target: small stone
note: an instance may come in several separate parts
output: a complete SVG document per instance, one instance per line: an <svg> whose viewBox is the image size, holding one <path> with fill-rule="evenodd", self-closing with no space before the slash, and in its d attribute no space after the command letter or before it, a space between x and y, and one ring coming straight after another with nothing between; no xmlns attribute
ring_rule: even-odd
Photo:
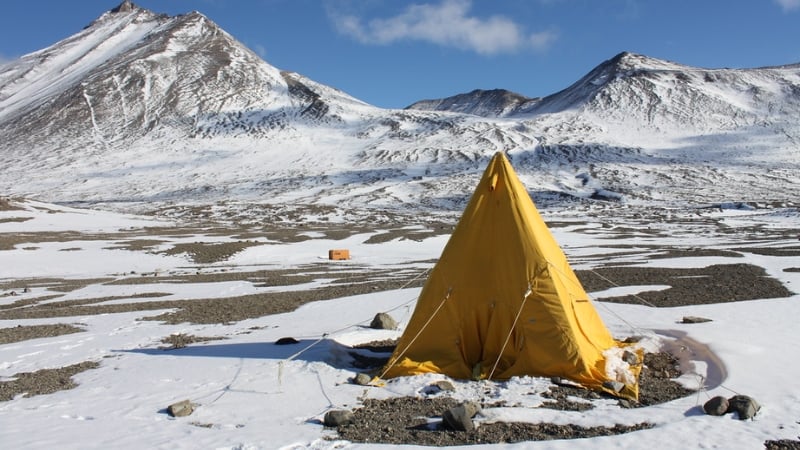
<svg viewBox="0 0 800 450"><path fill-rule="evenodd" d="M681 323L688 324L703 323L713 321L710 319L701 317L693 316L684 316L682 319Z"/></svg>
<svg viewBox="0 0 800 450"><path fill-rule="evenodd" d="M354 412L347 410L331 410L326 413L323 419L323 425L327 427L337 427L343 425L351 424L355 419Z"/></svg>
<svg viewBox="0 0 800 450"><path fill-rule="evenodd" d="M287 345L296 344L300 342L294 338L290 337L283 337L279 339L273 344L278 345Z"/></svg>
<svg viewBox="0 0 800 450"><path fill-rule="evenodd" d="M370 384L372 378L367 374L363 373L358 373L353 379L353 383L359 385L366 386Z"/></svg>
<svg viewBox="0 0 800 450"><path fill-rule="evenodd" d="M387 313L378 313L373 319L370 325L370 328L374 329L395 330L398 326L397 322Z"/></svg>
<svg viewBox="0 0 800 450"><path fill-rule="evenodd" d="M626 409L630 409L634 407L634 405L630 400L624 399L619 399L618 401L618 405L622 408Z"/></svg>
<svg viewBox="0 0 800 450"><path fill-rule="evenodd" d="M703 410L706 414L716 416L721 416L727 413L729 406L729 401L724 397L720 396L716 396L707 401L703 406Z"/></svg>
<svg viewBox="0 0 800 450"><path fill-rule="evenodd" d="M603 387L604 387L613 391L614 392L619 392L625 387L624 383L614 380L608 380L603 383Z"/></svg>
<svg viewBox="0 0 800 450"><path fill-rule="evenodd" d="M745 420L753 418L760 409L760 405L752 398L746 395L735 395L728 400L729 405L728 406L727 412L735 412L740 420Z"/></svg>
<svg viewBox="0 0 800 450"><path fill-rule="evenodd" d="M455 387L452 382L451 382L447 380L440 380L433 383L432 382L432 386L434 386L440 390L443 391L455 391Z"/></svg>
<svg viewBox="0 0 800 450"><path fill-rule="evenodd" d="M634 352L630 352L632 351L625 350L623 353L622 357L623 361L627 363L632 366L634 366L640 364L639 358L637 354Z"/></svg>
<svg viewBox="0 0 800 450"><path fill-rule="evenodd" d="M184 400L179 402L169 405L167 409L168 414L173 417L182 417L190 415L193 412L195 405L190 402L190 400Z"/></svg>

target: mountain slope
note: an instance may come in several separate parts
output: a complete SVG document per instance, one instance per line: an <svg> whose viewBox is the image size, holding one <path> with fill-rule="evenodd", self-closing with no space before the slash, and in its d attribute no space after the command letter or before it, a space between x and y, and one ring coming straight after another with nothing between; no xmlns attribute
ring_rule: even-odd
<svg viewBox="0 0 800 450"><path fill-rule="evenodd" d="M411 110L449 111L488 117L503 117L513 114L518 111L528 109L540 99L530 98L504 89L482 90L477 89L465 94L460 94L442 99L424 100L416 102L405 108Z"/></svg>
<svg viewBox="0 0 800 450"><path fill-rule="evenodd" d="M406 110L383 110L299 74L272 67L199 12L172 17L156 14L125 2L70 38L0 67L0 163L6 169L0 181L0 192L62 202L75 201L155 208L166 203L203 204L224 201L258 202L279 205L321 205L365 209L460 209L491 154L504 150L540 205L574 199L622 200L629 205L695 204L730 200L771 203L793 202L800 187L796 174L799 167L800 66L738 70L693 68L625 52L603 63L567 89L538 100L501 90L472 92L447 99L419 102Z"/></svg>

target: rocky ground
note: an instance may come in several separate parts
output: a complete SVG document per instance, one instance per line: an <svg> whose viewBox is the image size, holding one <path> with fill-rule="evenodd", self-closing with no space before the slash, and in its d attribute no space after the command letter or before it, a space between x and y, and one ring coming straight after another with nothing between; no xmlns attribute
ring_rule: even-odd
<svg viewBox="0 0 800 450"><path fill-rule="evenodd" d="M444 394L431 397L405 397L382 400L372 399L365 400L363 406L355 410L352 422L337 427L338 437L354 442L440 446L561 439L576 439L625 433L652 427L649 423L608 427L586 427L545 423L485 423L470 431L452 431L441 420L443 412L460 403ZM645 407L693 394L693 392L673 380L681 374L677 359L669 353L662 352L645 355L644 365L640 377L640 396L638 404L620 399L620 407L627 408ZM558 383L551 386L542 396L549 399L539 407L568 411L583 411L593 408L591 400L609 397L599 393L567 384ZM483 407L500 407L511 406L492 402L479 405ZM388 350L385 342L376 343L374 347L383 351ZM370 348L368 344L359 348ZM383 362L375 359L374 364Z"/></svg>

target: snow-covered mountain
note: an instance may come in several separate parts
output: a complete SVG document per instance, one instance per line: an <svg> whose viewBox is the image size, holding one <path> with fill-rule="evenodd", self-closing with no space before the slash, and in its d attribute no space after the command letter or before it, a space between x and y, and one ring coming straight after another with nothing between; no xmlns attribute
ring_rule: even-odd
<svg viewBox="0 0 800 450"><path fill-rule="evenodd" d="M692 68L627 52L605 62L565 90L543 98L531 98L501 90L472 92L447 99L418 102L403 111L373 107L336 89L271 66L199 12L169 17L137 7L127 0L73 36L0 67L0 195L25 195L48 201L162 205L168 203L258 202L279 205L328 205L364 209L458 209L468 197L486 161L495 151L506 151L537 201L593 198L619 200L628 205L698 204L731 201L787 204L797 201L800 184L800 65L742 70Z"/></svg>

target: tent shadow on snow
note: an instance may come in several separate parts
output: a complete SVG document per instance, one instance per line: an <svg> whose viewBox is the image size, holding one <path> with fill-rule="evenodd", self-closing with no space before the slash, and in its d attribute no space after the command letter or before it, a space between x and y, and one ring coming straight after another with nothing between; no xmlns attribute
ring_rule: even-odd
<svg viewBox="0 0 800 450"><path fill-rule="evenodd" d="M356 369L354 354L377 359L384 357L388 359L389 355L351 347L329 338L324 339L303 339L294 344L278 345L272 342L220 343L210 344L198 343L182 348L175 349L167 348L146 348L123 350L116 350L116 352L133 353L153 356L250 359L294 360L308 362L323 362L339 369Z"/></svg>

